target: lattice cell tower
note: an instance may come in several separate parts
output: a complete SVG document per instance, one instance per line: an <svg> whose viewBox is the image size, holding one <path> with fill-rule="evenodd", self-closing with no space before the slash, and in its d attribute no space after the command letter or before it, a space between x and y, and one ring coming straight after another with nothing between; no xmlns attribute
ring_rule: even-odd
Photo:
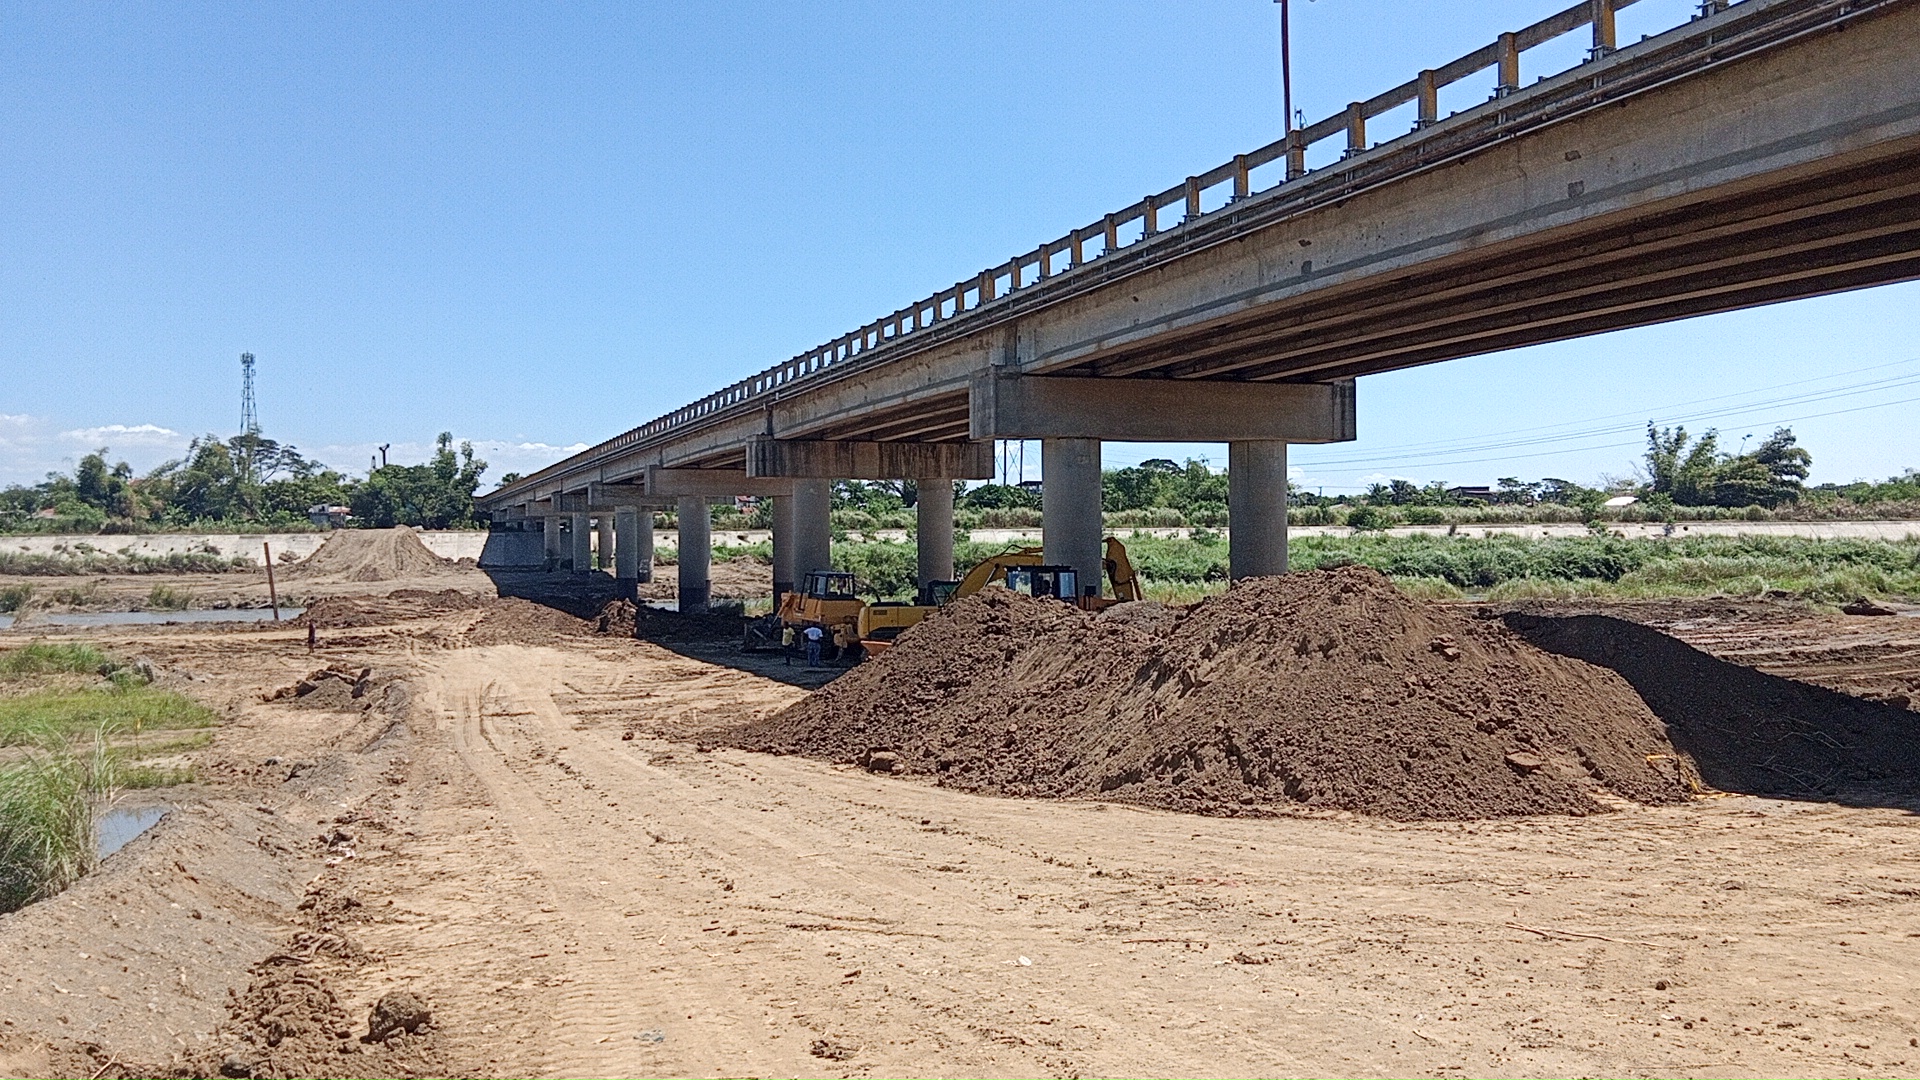
<svg viewBox="0 0 1920 1080"><path fill-rule="evenodd" d="M243 372L242 433L248 435L259 435L260 429L257 414L254 385L254 374L255 356L250 353L241 353L241 364Z"/></svg>

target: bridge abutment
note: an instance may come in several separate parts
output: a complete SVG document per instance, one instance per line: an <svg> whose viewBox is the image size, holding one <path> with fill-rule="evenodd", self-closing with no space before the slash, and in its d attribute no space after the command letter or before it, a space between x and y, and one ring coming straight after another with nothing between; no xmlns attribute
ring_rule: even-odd
<svg viewBox="0 0 1920 1080"><path fill-rule="evenodd" d="M1042 440L1042 522L1044 558L1048 564L1070 566L1078 572L1081 592L1101 588L1103 569L1103 534L1101 476L1101 441L1095 438L1048 438Z"/></svg>
<svg viewBox="0 0 1920 1080"><path fill-rule="evenodd" d="M1287 442L1259 440L1229 442L1228 474L1229 500L1229 558L1231 579L1282 574L1288 566L1287 501Z"/></svg>
<svg viewBox="0 0 1920 1080"><path fill-rule="evenodd" d="M678 609L684 613L700 613L709 610L711 546L711 518L706 496L679 497L677 505L678 533L677 563L678 585Z"/></svg>

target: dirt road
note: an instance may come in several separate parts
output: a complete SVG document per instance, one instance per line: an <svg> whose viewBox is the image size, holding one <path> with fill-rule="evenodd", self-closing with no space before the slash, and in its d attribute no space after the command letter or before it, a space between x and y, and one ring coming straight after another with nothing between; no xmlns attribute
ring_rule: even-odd
<svg viewBox="0 0 1920 1080"><path fill-rule="evenodd" d="M402 746L363 719L250 698L309 663L293 635L179 630L125 641L229 694L237 719L208 752L238 770L285 743L317 764L296 782L259 775L282 819L378 814L381 841L328 868L320 846L285 852L278 864L325 875L369 913L351 932L376 962L333 970L333 990L354 1018L388 989L412 988L432 1000L442 1069L472 1075L1911 1075L1920 1065L1920 838L1908 813L1722 796L1667 810L1630 807L1596 817L1405 825L1341 816L1226 821L1092 803L986 799L808 760L700 749L699 731L782 706L804 689L639 642L582 638L537 645L466 645L464 616L337 635L332 658L400 674L412 688ZM0 948L84 932L34 911L0 920ZM135 861L109 866L98 885L172 870ZM176 1026L187 1043L208 1024L204 1000ZM62 978L55 948L36 976Z"/></svg>

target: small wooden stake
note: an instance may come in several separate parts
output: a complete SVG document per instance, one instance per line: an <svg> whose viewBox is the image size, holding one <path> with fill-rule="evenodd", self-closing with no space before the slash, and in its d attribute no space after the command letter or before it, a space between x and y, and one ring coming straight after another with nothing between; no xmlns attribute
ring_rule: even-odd
<svg viewBox="0 0 1920 1080"><path fill-rule="evenodd" d="M263 541L263 556L265 560L270 594L270 603L272 608L274 621L280 621L275 581L270 546L269 542Z"/></svg>

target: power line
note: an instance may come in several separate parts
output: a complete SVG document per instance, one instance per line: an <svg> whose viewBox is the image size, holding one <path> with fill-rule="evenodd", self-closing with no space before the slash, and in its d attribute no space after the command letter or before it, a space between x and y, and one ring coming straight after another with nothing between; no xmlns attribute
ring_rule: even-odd
<svg viewBox="0 0 1920 1080"><path fill-rule="evenodd" d="M1317 460L1316 465L1391 463L1446 457L1457 454L1561 443L1641 430L1639 420L1631 424L1598 426L1524 438L1507 439L1496 436L1490 441L1459 440L1453 445L1427 443L1404 444L1404 449L1390 446L1373 449L1362 455L1333 457ZM1777 407L1840 399L1920 384L1920 373L1833 387L1807 394L1791 395L1667 418L1663 422L1682 424L1747 416ZM1529 429L1520 429L1501 434L1511 435L1591 423L1609 416ZM1703 402L1761 393L1778 387L1696 400ZM1612 415L1647 415L1640 411ZM1645 411L1658 415L1666 409Z"/></svg>
<svg viewBox="0 0 1920 1080"><path fill-rule="evenodd" d="M1424 462L1423 467L1433 467L1506 461L1515 461L1603 450L1636 447L1643 445L1639 440L1579 446L1519 455L1502 455L1480 458L1463 458ZM1920 402L1920 396L1890 401L1771 420L1766 423L1786 424ZM1321 462L1302 462L1303 466L1333 474L1348 474L1375 471L1365 468L1339 469L1320 469ZM1475 448L1462 448L1459 453L1475 453Z"/></svg>

